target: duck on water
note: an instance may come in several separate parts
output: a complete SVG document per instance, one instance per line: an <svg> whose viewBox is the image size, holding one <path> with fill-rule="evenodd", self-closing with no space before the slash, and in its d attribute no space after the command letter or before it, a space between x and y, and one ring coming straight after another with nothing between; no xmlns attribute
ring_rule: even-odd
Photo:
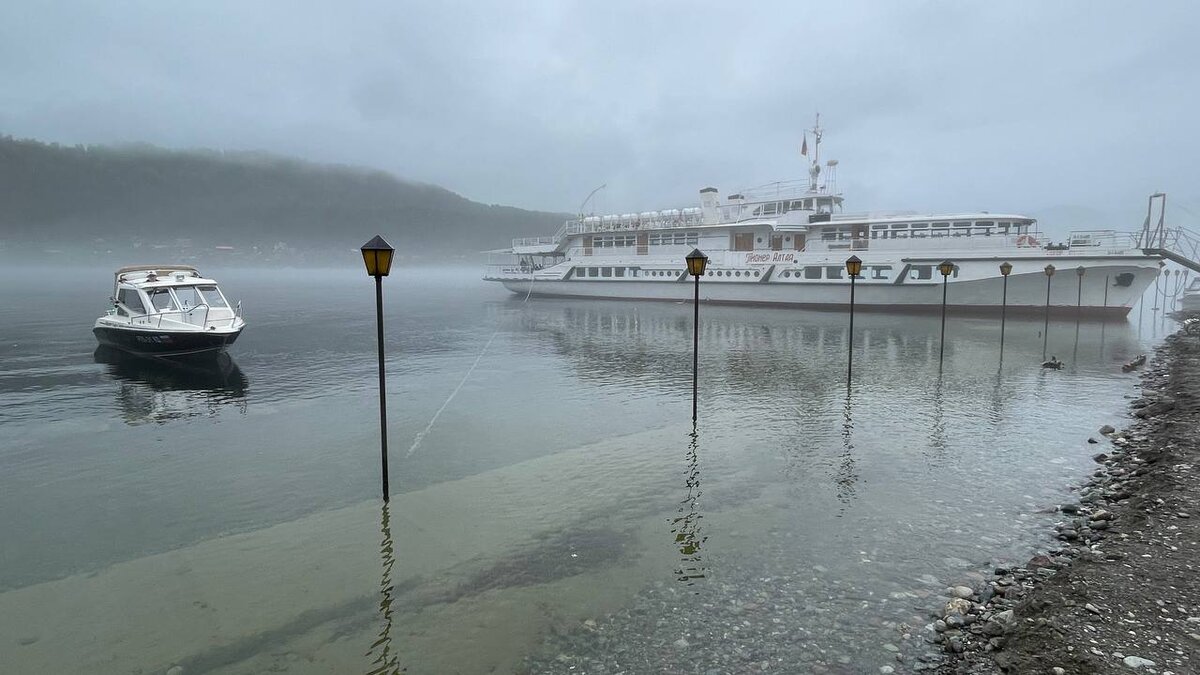
<svg viewBox="0 0 1200 675"><path fill-rule="evenodd" d="M231 306L213 279L203 277L196 268L184 265L138 265L119 268L114 276L114 291L109 310L96 321L93 331L100 344L140 355L159 357L214 356L221 353L238 338L245 325L239 304Z"/></svg>

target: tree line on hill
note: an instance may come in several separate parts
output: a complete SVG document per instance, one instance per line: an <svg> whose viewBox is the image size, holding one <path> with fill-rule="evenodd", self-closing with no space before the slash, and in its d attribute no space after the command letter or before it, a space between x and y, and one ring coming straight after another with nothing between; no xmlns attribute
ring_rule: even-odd
<svg viewBox="0 0 1200 675"><path fill-rule="evenodd" d="M402 254L458 255L507 246L514 236L552 234L567 216L474 202L441 187L405 181L381 171L342 166L320 165L260 153L168 150L148 145L98 146L64 146L2 136L0 140L0 238L16 245L31 243L61 248L184 243L207 249L217 246L266 250L281 243L294 250L355 247L379 232Z"/></svg>

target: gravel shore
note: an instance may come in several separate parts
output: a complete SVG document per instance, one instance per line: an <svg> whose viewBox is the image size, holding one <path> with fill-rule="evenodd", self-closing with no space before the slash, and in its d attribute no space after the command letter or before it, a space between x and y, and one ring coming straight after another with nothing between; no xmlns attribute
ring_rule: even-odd
<svg viewBox="0 0 1200 675"><path fill-rule="evenodd" d="M1200 484L1196 479L1200 456L1200 340L1180 334L1167 338L1143 376L1143 396L1130 405L1134 420L1127 429L1102 428L1095 438L1097 470L1079 492L1078 501L1060 505L1056 535L1063 545L1018 567L995 569L985 585L955 587L928 639L941 643L950 660L937 669L941 674L1045 673L1053 675L1138 672L1165 675L1200 672L1200 558L1196 557L1200 538Z"/></svg>

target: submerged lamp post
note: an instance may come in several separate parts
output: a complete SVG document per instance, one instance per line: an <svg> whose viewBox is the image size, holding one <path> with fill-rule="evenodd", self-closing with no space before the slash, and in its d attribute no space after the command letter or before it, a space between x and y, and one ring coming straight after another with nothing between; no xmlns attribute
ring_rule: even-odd
<svg viewBox="0 0 1200 675"><path fill-rule="evenodd" d="M854 313L855 295L855 282L861 272L862 262L857 256L852 255L845 263L846 269L850 278L849 331L848 336L848 353L847 386L849 389L852 373L853 345L854 334L853 333Z"/></svg>
<svg viewBox="0 0 1200 675"><path fill-rule="evenodd" d="M698 375L698 323L699 319L700 279L704 272L709 258L698 249L695 249L685 257L688 273L694 277L694 325L693 348L693 424L697 419Z"/></svg>
<svg viewBox="0 0 1200 675"><path fill-rule="evenodd" d="M393 257L394 250L382 237L377 235L361 247L361 250L368 275L374 277L376 289L378 364L380 399L380 421L382 472L382 489L384 502L389 500L387 433L383 326L382 277L388 276Z"/></svg>
<svg viewBox="0 0 1200 675"><path fill-rule="evenodd" d="M938 270L943 277L943 292L941 320L941 331L939 361L939 367L940 369L944 356L945 334L947 300L948 278L953 273L955 266L953 262L949 261L944 261L938 265Z"/></svg>
<svg viewBox="0 0 1200 675"><path fill-rule="evenodd" d="M1008 262L1004 262L998 267L1003 278L1001 325L1000 346L1000 358L1002 362L1004 344L1006 312L1007 284L1007 279L1014 267Z"/></svg>
<svg viewBox="0 0 1200 675"><path fill-rule="evenodd" d="M1045 359L1048 343L1048 327L1050 311L1050 303L1051 281L1055 271L1055 268L1051 263L1044 268L1047 279L1047 286L1045 310L1044 329L1043 333L1044 337L1043 354L1043 360Z"/></svg>
<svg viewBox="0 0 1200 675"><path fill-rule="evenodd" d="M1082 285L1083 279L1087 269L1082 265L1076 268L1076 272L1078 279L1077 302L1077 323L1081 314Z"/></svg>

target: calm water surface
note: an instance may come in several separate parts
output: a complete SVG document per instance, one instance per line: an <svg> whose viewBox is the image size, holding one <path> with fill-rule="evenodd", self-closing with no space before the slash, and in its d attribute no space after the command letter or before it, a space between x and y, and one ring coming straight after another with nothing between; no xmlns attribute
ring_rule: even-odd
<svg viewBox="0 0 1200 675"><path fill-rule="evenodd" d="M107 269L48 275L33 269L0 272L0 608L0 672L160 673L178 665L187 672L610 672L604 660L620 652L626 672L725 672L739 670L878 672L907 627L923 624L945 585L1047 545L1044 509L1062 501L1091 464L1088 438L1103 423L1119 423L1137 381L1118 366L1145 350L1153 334L1126 323L1051 323L1048 349L1069 365L1060 372L1041 371L1042 322L1009 320L1004 365L998 367L998 321L950 317L942 370L938 370L938 317L859 315L853 387L845 385L846 320L842 314L702 307L700 421L695 435L690 424L691 307L683 304L523 299L477 280L475 270L405 269L385 281L392 505L380 507L373 296L370 280L351 267L336 271L208 270L244 308L249 326L228 359L206 368L167 368L96 351L90 328L112 284ZM722 608L748 597L775 608L768 631L749 620L728 629ZM681 636L692 644L686 657L660 661ZM716 653L752 655L740 666L714 660Z"/></svg>

